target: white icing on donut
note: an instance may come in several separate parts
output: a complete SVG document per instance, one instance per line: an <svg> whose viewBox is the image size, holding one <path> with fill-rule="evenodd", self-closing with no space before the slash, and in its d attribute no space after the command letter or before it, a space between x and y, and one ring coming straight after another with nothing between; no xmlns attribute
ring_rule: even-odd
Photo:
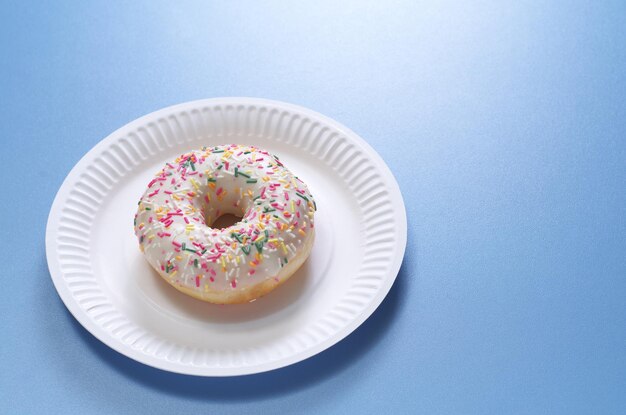
<svg viewBox="0 0 626 415"><path fill-rule="evenodd" d="M190 152L169 163L157 174L140 200L135 219L135 233L147 260L170 284L197 292L199 297L204 293L244 289L277 276L282 268L295 257L313 234L315 203L305 184L284 167L277 157L255 147L239 145L223 145ZM217 229L207 226L226 213L242 216L242 220L234 225L223 229Z"/></svg>

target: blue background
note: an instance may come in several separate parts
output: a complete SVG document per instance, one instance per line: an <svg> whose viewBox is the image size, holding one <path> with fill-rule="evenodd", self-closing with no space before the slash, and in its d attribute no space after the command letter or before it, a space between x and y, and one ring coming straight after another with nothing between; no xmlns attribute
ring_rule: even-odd
<svg viewBox="0 0 626 415"><path fill-rule="evenodd" d="M254 413L614 413L626 413L626 4L622 2L534 1L494 2L313 2L306 4L239 2L210 3L137 1L109 3L3 4L0 20L0 126L2 169L0 323L0 412L5 413ZM380 153L396 176L405 198L409 220L407 252L398 280L384 303L362 327L338 345L307 361L270 373L239 378L207 379L170 374L141 365L105 347L75 322L56 294L47 271L44 248L45 223L55 192L78 159L110 132L141 115L166 106L194 99L221 96L256 96L296 103L333 117L358 133Z"/></svg>

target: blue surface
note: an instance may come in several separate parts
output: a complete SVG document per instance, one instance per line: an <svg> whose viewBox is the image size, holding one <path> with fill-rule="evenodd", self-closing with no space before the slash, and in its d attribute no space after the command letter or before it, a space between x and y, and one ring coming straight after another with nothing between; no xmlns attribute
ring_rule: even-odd
<svg viewBox="0 0 626 415"><path fill-rule="evenodd" d="M626 24L625 2L407 2L394 5L372 2L298 4L241 2L206 5L200 3L139 1L125 3L3 4L0 27L0 125L3 196L0 206L2 261L0 299L0 413L162 414L181 413L477 413L626 413ZM175 103L214 96L257 96L297 103L333 117L358 133L380 153L396 176L405 197L409 222L407 254L396 284L378 311L355 333L330 350L294 366L266 374L226 379L203 379L171 374L140 365L108 349L77 324L59 300L48 275L44 250L44 227L55 192L78 159L108 133L141 115Z"/></svg>

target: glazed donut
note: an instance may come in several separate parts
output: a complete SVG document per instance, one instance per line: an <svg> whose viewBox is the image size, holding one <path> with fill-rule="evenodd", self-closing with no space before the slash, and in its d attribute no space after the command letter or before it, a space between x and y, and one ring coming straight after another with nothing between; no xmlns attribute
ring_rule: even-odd
<svg viewBox="0 0 626 415"><path fill-rule="evenodd" d="M141 249L149 263L163 279L180 291L203 301L220 304L242 303L252 301L266 294L285 281L302 265L309 255L314 241L314 222L315 202L306 185L286 168L277 157L257 147L233 144L206 148L184 154L158 172L139 201L133 228ZM221 229L210 227L223 214L233 214L242 218L237 224Z"/></svg>

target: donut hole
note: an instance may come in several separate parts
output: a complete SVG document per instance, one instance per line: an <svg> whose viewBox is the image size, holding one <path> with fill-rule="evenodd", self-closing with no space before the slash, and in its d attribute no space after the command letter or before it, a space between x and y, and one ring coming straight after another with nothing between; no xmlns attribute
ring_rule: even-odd
<svg viewBox="0 0 626 415"><path fill-rule="evenodd" d="M235 214L229 213L225 213L220 216L207 226L216 229L222 229L230 227L236 224L242 220L242 216L239 216Z"/></svg>

